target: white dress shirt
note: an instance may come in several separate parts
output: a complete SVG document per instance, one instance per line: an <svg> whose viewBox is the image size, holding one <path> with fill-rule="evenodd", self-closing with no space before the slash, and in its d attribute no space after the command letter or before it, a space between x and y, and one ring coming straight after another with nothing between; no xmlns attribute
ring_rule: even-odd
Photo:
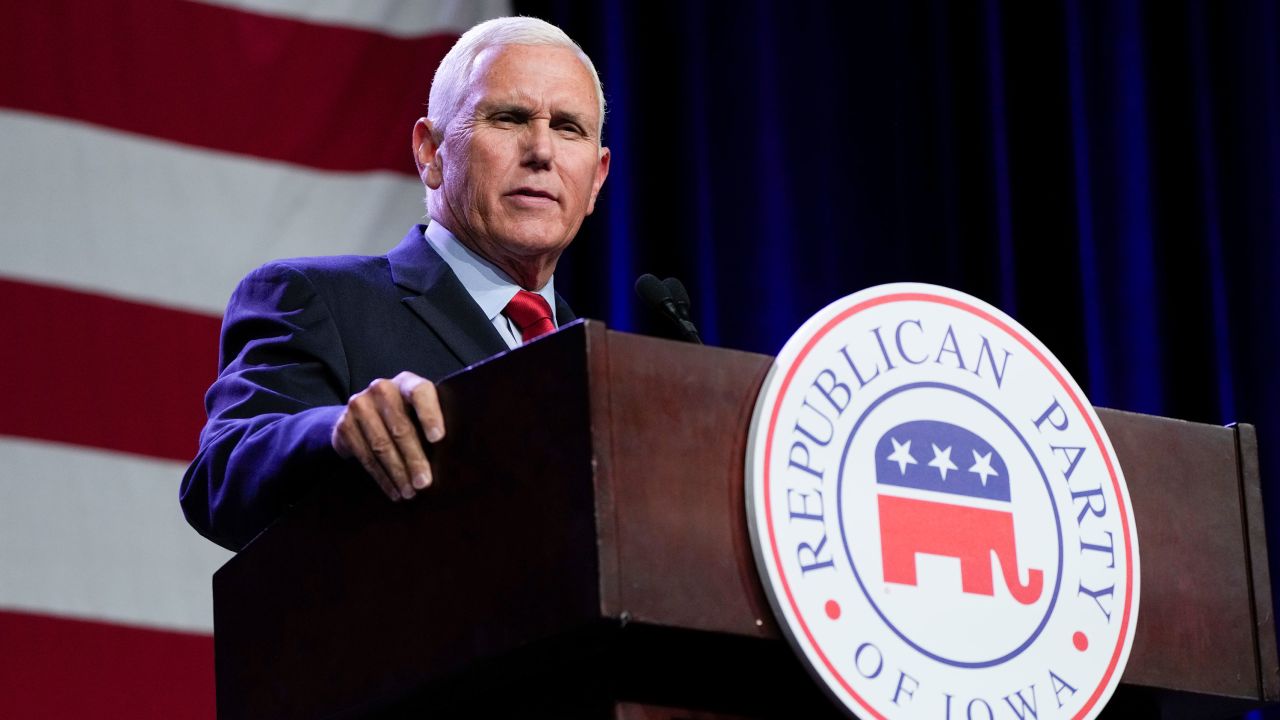
<svg viewBox="0 0 1280 720"><path fill-rule="evenodd" d="M469 294L486 315L510 348L517 348L523 343L520 330L501 312L522 287L517 284L503 271L465 246L446 227L432 220L424 233L427 241L452 270ZM553 277L537 293L545 299L551 309L551 321L558 328Z"/></svg>

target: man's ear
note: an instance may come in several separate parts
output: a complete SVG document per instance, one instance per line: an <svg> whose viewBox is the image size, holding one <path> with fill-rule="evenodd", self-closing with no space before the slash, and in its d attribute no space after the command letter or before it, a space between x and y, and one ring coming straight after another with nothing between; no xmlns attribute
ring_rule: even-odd
<svg viewBox="0 0 1280 720"><path fill-rule="evenodd" d="M435 129L429 119L422 117L417 120L413 129L412 138L412 148L416 166L423 183L430 189L437 189L441 186L443 179L438 155L439 143L437 142Z"/></svg>
<svg viewBox="0 0 1280 720"><path fill-rule="evenodd" d="M607 147L601 147L599 153L599 157L596 174L587 209L586 214L589 215L593 212L596 198L608 175L611 154Z"/></svg>

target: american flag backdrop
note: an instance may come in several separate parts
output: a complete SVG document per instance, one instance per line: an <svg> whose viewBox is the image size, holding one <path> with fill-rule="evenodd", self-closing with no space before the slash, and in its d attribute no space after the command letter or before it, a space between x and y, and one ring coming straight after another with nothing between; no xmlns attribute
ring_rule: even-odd
<svg viewBox="0 0 1280 720"><path fill-rule="evenodd" d="M177 503L178 484L203 422L202 394L214 377L220 313L238 278L267 259L297 255L386 252L422 214L421 191L410 156L411 123L424 112L431 75L458 33L480 20L511 12L507 0L43 0L0 2L0 441L0 718L193 718L214 716L211 574L229 555L187 527Z"/></svg>

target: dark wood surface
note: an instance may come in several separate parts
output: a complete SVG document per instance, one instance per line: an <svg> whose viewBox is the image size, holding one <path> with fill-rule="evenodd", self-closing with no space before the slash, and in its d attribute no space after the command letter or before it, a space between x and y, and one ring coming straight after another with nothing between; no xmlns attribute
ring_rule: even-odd
<svg viewBox="0 0 1280 720"><path fill-rule="evenodd" d="M610 404L613 421L610 437L611 477L605 478L612 487L619 587L605 596L604 613L662 625L763 637L779 637L759 581L746 527L743 478L746 436L758 389L772 361L766 356L725 350L710 352L700 346L610 332L608 338Z"/></svg>
<svg viewBox="0 0 1280 720"><path fill-rule="evenodd" d="M504 372L502 358L451 378L439 390L449 432L433 455L437 485L411 502L391 503L371 485L317 480L318 490L217 572L214 579L218 711L221 718L298 718L359 716L396 703L433 679L448 677L483 660L599 620L590 439L584 346L580 337L574 343L539 342L520 351L519 372Z"/></svg>
<svg viewBox="0 0 1280 720"><path fill-rule="evenodd" d="M1246 534L1245 539L1249 547L1250 575L1252 581L1256 647L1255 651L1259 658L1259 697L1280 701L1280 664L1277 660L1277 641L1272 589L1269 574L1269 557L1263 512L1262 483L1258 459L1257 435L1253 426L1246 424L1235 425L1240 478L1240 501Z"/></svg>
<svg viewBox="0 0 1280 720"><path fill-rule="evenodd" d="M219 717L392 717L430 707L443 717L515 712L509 697L525 697L524 716L617 717L667 709L784 718L786 711L762 691L765 676L816 716L832 709L780 637L758 578L745 525L742 478L747 426L771 357L609 332L599 322L578 325L448 379L439 386L450 434L432 457L438 484L409 503L388 503L372 487L317 481L320 489L214 576ZM1180 706L1209 717L1280 698L1255 439L1251 427L1223 428L1099 409L1128 480L1142 553L1142 599L1134 649L1111 717L1175 717Z"/></svg>
<svg viewBox="0 0 1280 720"><path fill-rule="evenodd" d="M1240 504L1240 482L1236 430L1111 410L1098 410L1124 471L1134 508L1142 562L1141 607L1132 654L1122 681L1140 685L1241 697L1262 697L1258 674L1259 660L1254 643L1255 621L1251 598L1250 545Z"/></svg>

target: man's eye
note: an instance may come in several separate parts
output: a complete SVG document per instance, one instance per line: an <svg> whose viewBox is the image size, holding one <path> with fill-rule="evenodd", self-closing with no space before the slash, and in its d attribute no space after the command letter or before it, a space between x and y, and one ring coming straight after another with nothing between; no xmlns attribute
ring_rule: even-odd
<svg viewBox="0 0 1280 720"><path fill-rule="evenodd" d="M494 114L491 119L496 123L509 124L513 124L521 122L521 118L514 113L506 112Z"/></svg>
<svg viewBox="0 0 1280 720"><path fill-rule="evenodd" d="M565 123L560 125L559 125L557 129L565 133L575 135L584 135L582 128L576 124L572 123Z"/></svg>

